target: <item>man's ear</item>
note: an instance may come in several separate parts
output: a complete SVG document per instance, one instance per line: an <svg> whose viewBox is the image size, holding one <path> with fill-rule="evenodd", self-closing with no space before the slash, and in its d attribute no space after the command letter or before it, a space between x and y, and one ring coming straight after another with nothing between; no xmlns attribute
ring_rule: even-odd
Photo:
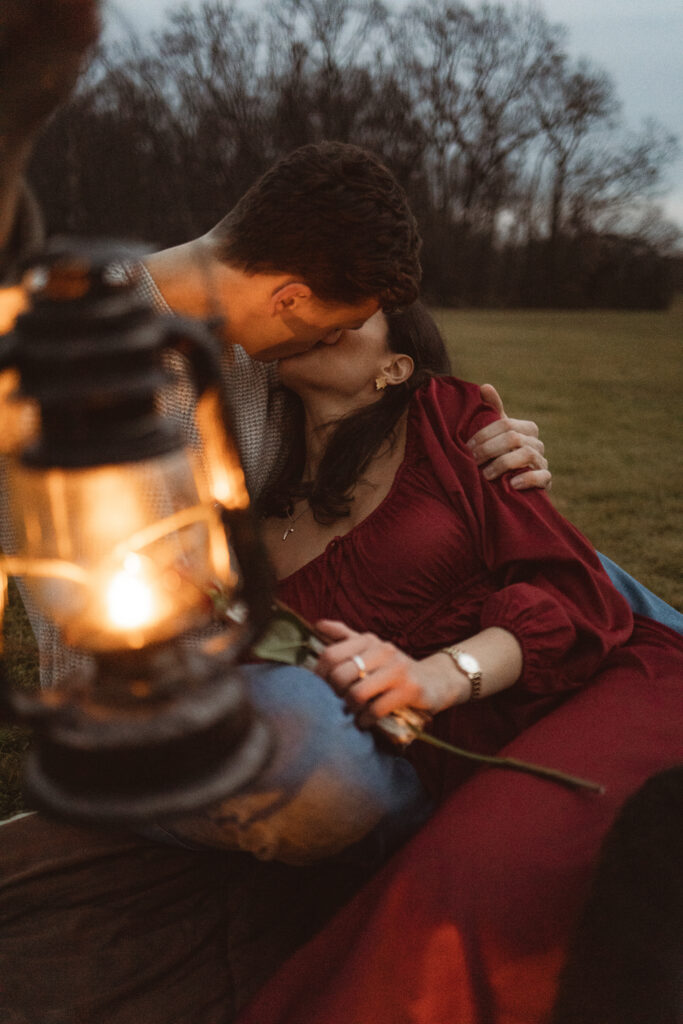
<svg viewBox="0 0 683 1024"><path fill-rule="evenodd" d="M410 378L414 371L414 361L408 354L397 354L392 356L392 362L383 367L382 374L389 385L397 385L402 383Z"/></svg>
<svg viewBox="0 0 683 1024"><path fill-rule="evenodd" d="M281 316L292 313L303 303L311 299L312 293L311 289L302 282L289 282L277 288L270 296L270 313L274 316Z"/></svg>

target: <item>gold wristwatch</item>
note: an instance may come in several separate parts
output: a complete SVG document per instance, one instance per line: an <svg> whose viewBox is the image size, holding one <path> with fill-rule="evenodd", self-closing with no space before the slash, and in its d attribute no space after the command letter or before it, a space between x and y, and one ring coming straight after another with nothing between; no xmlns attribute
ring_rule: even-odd
<svg viewBox="0 0 683 1024"><path fill-rule="evenodd" d="M452 659L459 670L466 675L470 682L471 688L470 700L476 700L481 698L481 688L482 674L480 665L476 658L454 645L449 647L443 648L443 652L448 654Z"/></svg>

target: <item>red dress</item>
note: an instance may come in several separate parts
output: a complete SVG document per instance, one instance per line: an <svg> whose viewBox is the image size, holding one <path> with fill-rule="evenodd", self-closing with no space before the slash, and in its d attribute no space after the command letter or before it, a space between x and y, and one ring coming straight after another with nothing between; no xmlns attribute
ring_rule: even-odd
<svg viewBox="0 0 683 1024"><path fill-rule="evenodd" d="M281 582L279 596L309 619L338 618L357 630L372 630L418 658L490 626L500 626L515 634L523 650L523 673L513 688L481 702L447 710L436 718L432 730L453 742L486 752L505 748L512 755L596 779L608 787L604 796L566 790L557 785L514 773L486 770L467 780L462 761L415 742L408 751L426 783L444 802L435 816L350 904L276 975L239 1020L243 1024L535 1024L548 1018L567 941L586 892L600 842L625 798L654 773L683 759L683 641L673 632L646 619L633 621L627 604L613 588L589 543L537 492L518 494L505 481L487 484L469 454L465 440L495 416L480 400L477 386L440 378L416 395L410 408L405 457L387 497L365 521L330 543L324 553Z"/></svg>

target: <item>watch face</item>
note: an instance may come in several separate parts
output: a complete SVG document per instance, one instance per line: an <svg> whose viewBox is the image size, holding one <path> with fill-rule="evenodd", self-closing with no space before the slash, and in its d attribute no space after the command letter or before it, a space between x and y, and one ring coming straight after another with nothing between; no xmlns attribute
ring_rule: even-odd
<svg viewBox="0 0 683 1024"><path fill-rule="evenodd" d="M480 667L476 659L472 655L463 652L458 656L458 661L463 670L467 673L476 673L480 671Z"/></svg>

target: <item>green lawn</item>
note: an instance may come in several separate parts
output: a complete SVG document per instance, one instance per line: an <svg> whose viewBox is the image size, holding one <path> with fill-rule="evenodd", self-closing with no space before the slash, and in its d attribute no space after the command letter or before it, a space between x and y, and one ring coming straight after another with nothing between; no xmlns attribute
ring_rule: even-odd
<svg viewBox="0 0 683 1024"><path fill-rule="evenodd" d="M10 584L10 603L5 616L5 661L7 674L14 686L32 688L38 684L37 661L32 633L14 586ZM23 803L21 791L21 766L23 755L28 746L29 738L28 730L0 726L0 820L22 809Z"/></svg>
<svg viewBox="0 0 683 1024"><path fill-rule="evenodd" d="M683 476L679 451L683 434L683 301L667 313L567 312L483 312L441 311L436 315L447 338L458 374L468 379L496 384L510 414L538 421L554 475L552 498L558 508L592 539L594 544L668 601L683 609L683 544L680 515L683 504ZM20 808L20 762L27 734L0 728L0 819ZM9 669L17 682L29 686L35 679L34 649L15 595L6 626Z"/></svg>
<svg viewBox="0 0 683 1024"><path fill-rule="evenodd" d="M683 435L683 300L671 312L651 313L526 311L503 312L439 311L436 317L446 337L457 374L469 380L494 383L502 395L508 414L538 421L553 473L552 500L599 548L680 610L683 606L683 537L681 518L683 506L683 470L680 452Z"/></svg>

